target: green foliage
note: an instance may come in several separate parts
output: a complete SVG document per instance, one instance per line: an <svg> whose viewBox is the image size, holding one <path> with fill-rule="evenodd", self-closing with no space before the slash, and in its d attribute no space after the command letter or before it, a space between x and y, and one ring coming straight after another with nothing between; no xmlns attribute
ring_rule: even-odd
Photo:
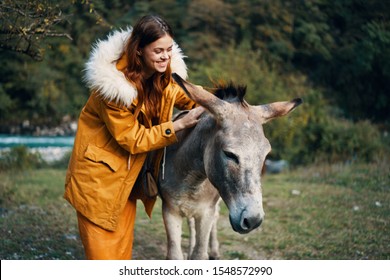
<svg viewBox="0 0 390 280"><path fill-rule="evenodd" d="M48 162L44 160L41 154L36 151L32 152L28 147L24 146L15 146L8 150L0 150L0 171L11 170L22 171L40 169L49 167L55 169L66 169L68 165L71 154L71 151L64 154L60 159Z"/></svg>
<svg viewBox="0 0 390 280"><path fill-rule="evenodd" d="M59 32L55 27L58 23L64 20L59 3L53 3L47 0L3 0L0 5L0 49L7 50L13 52L24 54L36 60L41 60L44 54L44 49L41 44L46 37L66 37L70 39L70 34Z"/></svg>
<svg viewBox="0 0 390 280"><path fill-rule="evenodd" d="M69 34L72 39L40 37L38 43L43 60L39 63L23 55L7 52L0 52L0 60L3 66L0 70L0 132L7 132L8 127L18 125L28 119L32 126L57 126L65 116L76 119L89 94L82 82L83 68L95 39L104 38L110 30L131 25L141 16L150 13L158 13L167 19L175 31L175 39L184 50L190 74L190 80L204 86L212 86L210 80L225 80L248 86L247 100L252 104L257 104L291 99L297 96L303 97L304 104L288 116L273 121L265 125L265 132L274 147L270 157L286 159L294 163L308 163L318 160L370 160L390 146L388 138L383 138L377 127L388 131L389 121L390 62L389 1L370 1L351 0L345 1L332 1L304 0L298 5L293 1L248 1L204 0L200 1L176 0L127 1L123 0L75 1L61 0L51 7L49 1L42 2L42 11L47 11L53 16L58 16L57 9L61 9L61 21L49 27L55 34ZM373 142L364 137L364 133L373 135ZM0 13L0 23L5 23L4 15Z"/></svg>
<svg viewBox="0 0 390 280"><path fill-rule="evenodd" d="M2 84L0 84L0 114L3 116L8 116L11 109L13 105L11 99L5 92Z"/></svg>
<svg viewBox="0 0 390 280"><path fill-rule="evenodd" d="M378 130L367 121L354 124L345 120L337 119L331 119L326 123L324 124L322 133L320 153L332 162L342 161L346 159L353 160L369 161L374 159L375 153L377 154L381 145L380 140L380 134Z"/></svg>
<svg viewBox="0 0 390 280"><path fill-rule="evenodd" d="M70 151L66 153L60 159L50 163L51 164L48 164L51 168L56 169L67 169L71 155L72 151Z"/></svg>
<svg viewBox="0 0 390 280"><path fill-rule="evenodd" d="M8 170L12 169L17 170L28 170L38 168L45 166L45 164L41 157L39 153L31 153L27 147L23 146L17 146L12 148L8 151L0 151L0 170Z"/></svg>
<svg viewBox="0 0 390 280"><path fill-rule="evenodd" d="M310 150L315 151L314 153L308 153L302 149L302 158L305 159L305 163L309 163L315 161L338 162L340 161L349 162L353 161L368 162L375 160L381 153L385 152L381 139L379 130L368 121L360 122L356 124L346 120L332 118L324 119L319 123L309 123L307 127L305 142L308 146Z"/></svg>
<svg viewBox="0 0 390 280"><path fill-rule="evenodd" d="M265 133L272 146L272 151L269 157L276 159L285 159L295 164L307 164L318 160L331 162L356 160L365 161L374 160L377 155L383 151L383 145L378 128L368 121L363 121L356 123L340 118L337 114L337 108L330 106L323 96L323 91L314 88L309 85L304 75L295 74L281 74L276 67L272 68L265 61L261 53L252 51L245 43L236 48L232 46L228 47L224 52L217 53L212 61L199 67L190 77L194 82L206 86L211 86L209 80L216 81L220 80L231 81L237 84L244 84L248 86L246 98L250 104L254 105L285 100L290 100L296 97L304 98L304 103L288 116L273 120L264 125Z"/></svg>
<svg viewBox="0 0 390 280"><path fill-rule="evenodd" d="M312 0L303 1L303 5L296 5L294 9L296 16L293 38L293 42L296 50L294 54L293 63L297 68L306 72L314 82L327 88L329 97L337 101L337 105L341 108L345 117L355 120L369 119L375 122L388 122L390 101L388 94L390 87L389 49L390 45L389 19L390 1L370 1L351 0L347 1L321 1Z"/></svg>

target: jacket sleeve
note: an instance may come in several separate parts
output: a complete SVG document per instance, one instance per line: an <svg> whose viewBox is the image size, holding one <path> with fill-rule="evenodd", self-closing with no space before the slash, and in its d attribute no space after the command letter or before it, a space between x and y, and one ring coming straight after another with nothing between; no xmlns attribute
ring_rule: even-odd
<svg viewBox="0 0 390 280"><path fill-rule="evenodd" d="M131 111L125 108L119 107L113 103L102 101L100 106L100 115L110 133L120 146L132 154L142 153L165 147L176 142L177 140L173 127L173 122L170 121L148 128L138 122L134 117Z"/></svg>
<svg viewBox="0 0 390 280"><path fill-rule="evenodd" d="M175 102L175 107L181 110L189 110L194 108L198 105L191 99L190 99L184 91L184 90L180 88L181 87L176 84L175 85L177 92Z"/></svg>

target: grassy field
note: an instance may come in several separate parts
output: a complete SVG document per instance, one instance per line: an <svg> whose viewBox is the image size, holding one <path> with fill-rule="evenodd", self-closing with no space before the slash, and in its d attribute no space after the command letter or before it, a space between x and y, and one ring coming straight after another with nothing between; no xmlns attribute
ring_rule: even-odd
<svg viewBox="0 0 390 280"><path fill-rule="evenodd" d="M227 208L223 204L219 221L219 238L222 259L390 259L390 174L388 161L375 165L334 165L305 168L277 175L266 175L263 180L264 209L266 213L266 219L260 228L246 235L240 235L234 232L229 225ZM84 259L83 249L77 233L76 217L73 208L62 198L65 170L43 169L23 172L0 172L0 232L1 236L0 259ZM161 216L161 204L159 200L151 220L148 219L139 202L133 255L134 259L165 259L166 239ZM187 246L188 234L186 231L183 235L183 247Z"/></svg>

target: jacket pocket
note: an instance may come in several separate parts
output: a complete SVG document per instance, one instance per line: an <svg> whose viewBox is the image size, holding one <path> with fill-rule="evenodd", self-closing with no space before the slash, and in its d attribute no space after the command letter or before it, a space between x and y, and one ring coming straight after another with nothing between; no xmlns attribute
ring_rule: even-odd
<svg viewBox="0 0 390 280"><path fill-rule="evenodd" d="M85 152L84 157L94 162L98 163L102 163L108 166L112 171L116 172L119 168L123 159L110 152L93 145L88 145L88 146Z"/></svg>

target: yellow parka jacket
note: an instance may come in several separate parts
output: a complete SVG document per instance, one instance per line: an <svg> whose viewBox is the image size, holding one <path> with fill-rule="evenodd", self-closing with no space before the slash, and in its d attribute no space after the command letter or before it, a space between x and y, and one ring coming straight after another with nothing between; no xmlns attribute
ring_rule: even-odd
<svg viewBox="0 0 390 280"><path fill-rule="evenodd" d="M177 141L171 120L174 106L180 109L190 109L195 107L195 103L187 97L180 87L174 83L170 84L163 93L161 105L160 124L152 127L150 121L141 108L140 118L135 119L133 115L137 102L137 91L126 79L121 71L126 66L126 61L123 57L118 61L127 39L131 33L131 29L114 32L105 40L98 43L93 49L89 60L86 65L85 80L91 90L91 94L80 115L74 145L65 180L65 199L69 201L77 211L102 228L112 231L116 229L118 217L122 211L129 197L148 152L154 150L158 150L155 171L157 176L159 162L162 156L162 148ZM176 72L183 77L188 77L181 49L174 43L171 61L172 72ZM137 189L137 197L143 201L146 211L150 217L156 199L150 198Z"/></svg>

